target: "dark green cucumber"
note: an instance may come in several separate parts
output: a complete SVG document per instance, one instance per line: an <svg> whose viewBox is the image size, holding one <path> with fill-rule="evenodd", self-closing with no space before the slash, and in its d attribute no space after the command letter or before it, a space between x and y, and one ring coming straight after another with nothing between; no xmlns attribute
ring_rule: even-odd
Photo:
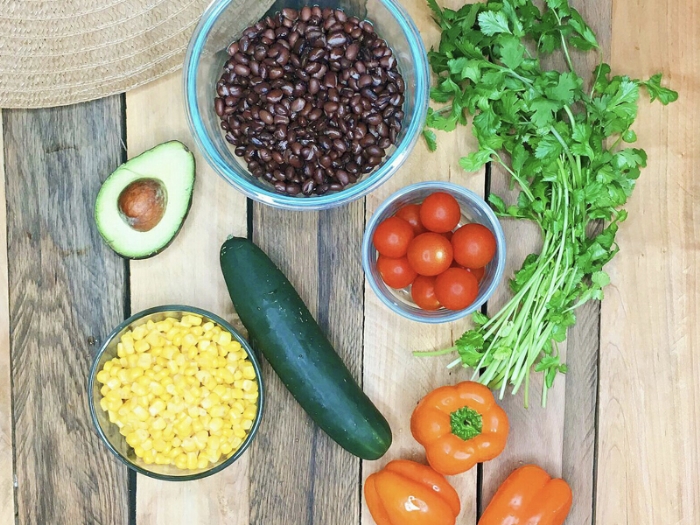
<svg viewBox="0 0 700 525"><path fill-rule="evenodd" d="M318 426L347 451L363 459L374 460L384 455L391 444L392 436L388 422L361 389L318 325L289 281L260 248L246 238L229 238L222 246L220 257L222 271L235 309L249 333L252 345L262 353L294 397Z"/></svg>

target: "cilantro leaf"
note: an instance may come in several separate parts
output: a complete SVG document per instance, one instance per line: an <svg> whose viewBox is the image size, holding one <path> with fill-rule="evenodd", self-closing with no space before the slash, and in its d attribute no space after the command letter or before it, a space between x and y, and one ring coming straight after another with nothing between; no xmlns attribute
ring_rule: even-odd
<svg viewBox="0 0 700 525"><path fill-rule="evenodd" d="M423 135L426 141L429 150L434 152L437 148L436 135L433 131L426 129L423 130Z"/></svg>
<svg viewBox="0 0 700 525"><path fill-rule="evenodd" d="M511 33L505 13L501 11L496 12L492 11L486 11L479 14L478 17L479 25L482 33L488 36L492 36L499 33Z"/></svg>
<svg viewBox="0 0 700 525"><path fill-rule="evenodd" d="M524 59L525 47L516 36L505 36L500 39L501 48L500 50L501 60L506 66L512 70L517 69L522 63Z"/></svg>
<svg viewBox="0 0 700 525"><path fill-rule="evenodd" d="M530 105L530 109L534 112L530 118L533 123L539 128L543 128L551 124L554 119L554 111L559 109L558 105L551 101L543 98L540 98L533 101Z"/></svg>
<svg viewBox="0 0 700 525"><path fill-rule="evenodd" d="M582 87L582 81L578 76L573 73L564 73L559 76L557 85L546 89L545 92L549 98L567 105L573 103L575 94Z"/></svg>
<svg viewBox="0 0 700 525"><path fill-rule="evenodd" d="M467 172L474 172L479 170L490 160L492 152L487 150L480 150L471 153L465 157L462 157L459 161L460 166Z"/></svg>
<svg viewBox="0 0 700 525"><path fill-rule="evenodd" d="M663 105L666 105L677 100L678 98L678 93L667 88L661 86L662 74L656 74L647 81L641 83L647 89L652 102L658 98Z"/></svg>

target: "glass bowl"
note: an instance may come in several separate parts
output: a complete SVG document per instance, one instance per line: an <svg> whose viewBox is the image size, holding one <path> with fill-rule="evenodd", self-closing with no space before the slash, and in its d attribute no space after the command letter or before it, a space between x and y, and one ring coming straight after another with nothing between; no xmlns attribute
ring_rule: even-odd
<svg viewBox="0 0 700 525"><path fill-rule="evenodd" d="M486 202L476 194L465 188L451 183L436 181L419 183L408 186L390 196L374 213L365 231L362 247L362 265L370 285L380 300L394 312L414 321L433 324L455 321L476 311L489 299L502 279L506 261L505 237L499 220ZM442 308L432 311L424 310L415 305L410 295L410 287L398 290L389 287L383 282L376 265L377 253L372 242L373 235L379 223L392 216L402 207L408 204L419 204L429 195L438 191L449 193L456 198L460 205L462 215L459 226L469 223L479 223L489 228L495 235L498 248L493 259L485 268L485 274L479 285L479 294L473 303L466 309L455 311Z"/></svg>
<svg viewBox="0 0 700 525"><path fill-rule="evenodd" d="M260 365L248 342L225 320L209 312L194 307L179 305L167 305L153 308L142 311L128 318L114 329L101 346L94 359L90 374L88 389L89 405L93 422L99 436L113 454L128 467L141 474L157 479L169 481L186 481L204 478L220 471L233 463L247 450L257 433L262 417L264 405L264 391ZM205 322L210 321L230 332L234 339L238 341L246 352L256 372L259 393L257 415L247 436L237 451L227 458L223 457L216 463L204 469L192 470L179 469L171 465L149 465L135 455L134 451L126 442L125 437L120 434L117 426L109 421L108 414L99 406L102 396L96 376L106 362L117 356L117 344L125 332L146 323L150 320L157 322L169 317L180 317L184 314L194 314L202 317Z"/></svg>
<svg viewBox="0 0 700 525"><path fill-rule="evenodd" d="M313 1L277 0L266 14L273 14L286 7L298 9L306 5L316 5L342 9L351 16L370 20L374 25L378 35L386 40L396 56L399 70L405 81L404 122L395 146L391 146L383 162L372 172L340 191L319 196L290 196L277 193L271 184L255 177L248 170L244 160L234 154L233 147L226 142L214 109L215 87L229 57L226 50L231 43L239 38L244 28L236 35L228 27L241 27L233 22L241 16L240 2L232 0L215 0L205 11L192 36L185 59L183 76L188 123L198 149L217 173L248 197L275 207L294 210L320 210L339 206L362 197L389 179L405 161L420 135L426 116L429 99L429 69L426 51L418 30L404 9L395 0L368 0L361 2L350 0L323 0Z"/></svg>

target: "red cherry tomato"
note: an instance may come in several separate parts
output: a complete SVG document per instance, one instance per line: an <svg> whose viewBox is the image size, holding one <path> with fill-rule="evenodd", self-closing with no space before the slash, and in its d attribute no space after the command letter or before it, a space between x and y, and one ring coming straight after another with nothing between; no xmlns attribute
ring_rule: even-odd
<svg viewBox="0 0 700 525"><path fill-rule="evenodd" d="M421 205L420 212L420 218L424 227L431 231L439 233L449 232L455 228L459 222L461 216L461 212L459 204L455 198L449 194L444 192L437 192L428 196Z"/></svg>
<svg viewBox="0 0 700 525"><path fill-rule="evenodd" d="M435 295L435 277L423 276L419 275L412 284L411 291L411 296L416 305L425 310L437 310L441 305Z"/></svg>
<svg viewBox="0 0 700 525"><path fill-rule="evenodd" d="M406 221L398 217L390 217L379 224L376 228L373 237L373 243L378 252L382 255L393 258L399 258L405 256L410 242L414 237L414 233L410 224Z"/></svg>
<svg viewBox="0 0 700 525"><path fill-rule="evenodd" d="M451 268L459 268L464 269L471 273L476 277L480 283L485 273L485 268L471 269L465 267L461 265L454 259Z"/></svg>
<svg viewBox="0 0 700 525"><path fill-rule="evenodd" d="M476 277L478 282L481 282L484 276L485 272L485 269L486 268L483 267L474 269L468 268L464 268L471 273Z"/></svg>
<svg viewBox="0 0 700 525"><path fill-rule="evenodd" d="M429 232L420 235L414 238L409 245L407 256L409 262L413 269L420 275L433 276L440 274L447 269L451 265L453 258L451 243L441 235L436 233Z"/></svg>
<svg viewBox="0 0 700 525"><path fill-rule="evenodd" d="M474 274L466 270L459 268L449 268L444 272L437 276L435 284L435 294L440 303L446 308L452 310L461 310L467 307L474 302L478 294L478 282Z"/></svg>
<svg viewBox="0 0 700 525"><path fill-rule="evenodd" d="M454 232L452 239L452 244L454 251L454 259L461 265L471 269L482 268L488 264L493 258L496 252L496 239L492 232L486 227L477 223L471 223L463 226Z"/></svg>
<svg viewBox="0 0 700 525"><path fill-rule="evenodd" d="M412 227L416 236L426 232L428 230L423 225L420 219L420 205L416 204L409 204L401 208L396 212L395 216L406 220Z"/></svg>
<svg viewBox="0 0 700 525"><path fill-rule="evenodd" d="M416 272L410 265L406 257L398 258L390 258L380 255L377 260L377 268L385 284L392 288L399 289L407 287L414 281L417 276Z"/></svg>

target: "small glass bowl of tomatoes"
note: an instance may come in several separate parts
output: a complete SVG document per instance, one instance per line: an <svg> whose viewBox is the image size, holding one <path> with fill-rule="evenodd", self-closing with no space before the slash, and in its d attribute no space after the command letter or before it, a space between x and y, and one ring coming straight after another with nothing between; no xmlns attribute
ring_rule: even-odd
<svg viewBox="0 0 700 525"><path fill-rule="evenodd" d="M419 183L406 187L389 197L376 211L369 222L364 236L362 248L362 265L370 285L382 302L395 312L414 321L434 324L454 321L475 312L489 299L502 279L506 260L505 237L499 220L486 202L476 194L456 184L435 181Z"/></svg>

